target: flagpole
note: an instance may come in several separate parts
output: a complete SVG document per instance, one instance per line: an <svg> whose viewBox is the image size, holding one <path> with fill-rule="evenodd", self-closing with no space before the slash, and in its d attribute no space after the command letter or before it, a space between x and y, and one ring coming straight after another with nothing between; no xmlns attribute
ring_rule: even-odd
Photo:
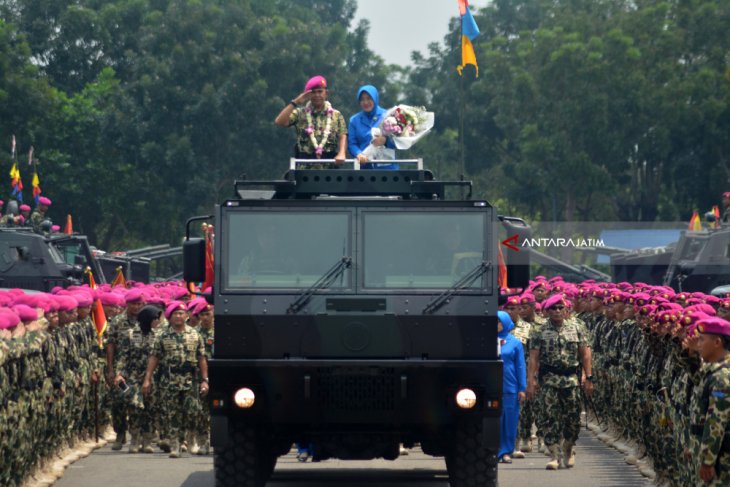
<svg viewBox="0 0 730 487"><path fill-rule="evenodd" d="M465 101L464 100L464 83L463 74L460 73L459 80L459 134L460 156L459 177L462 182L465 178L465 153L464 120ZM461 53L463 57L463 22L460 18L459 27L460 25L459 34L459 44L461 44ZM461 185L461 199L464 199L464 189ZM468 10L468 5L466 7Z"/></svg>

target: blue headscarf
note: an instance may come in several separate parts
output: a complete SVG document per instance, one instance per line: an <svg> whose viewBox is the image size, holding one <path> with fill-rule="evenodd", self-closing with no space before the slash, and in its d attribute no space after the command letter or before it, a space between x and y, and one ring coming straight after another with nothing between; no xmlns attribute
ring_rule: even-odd
<svg viewBox="0 0 730 487"><path fill-rule="evenodd" d="M498 320L502 323L503 327L502 331L498 333L499 338L505 340L510 333L515 327L515 325L513 321L508 313L504 311L498 311Z"/></svg>

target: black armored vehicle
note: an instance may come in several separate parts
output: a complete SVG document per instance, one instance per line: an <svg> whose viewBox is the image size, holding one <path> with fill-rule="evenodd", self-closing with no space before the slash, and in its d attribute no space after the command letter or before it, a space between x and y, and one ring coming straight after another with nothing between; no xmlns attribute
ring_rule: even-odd
<svg viewBox="0 0 730 487"><path fill-rule="evenodd" d="M29 228L0 228L0 288L21 288L48 292L57 286L82 285L84 281L84 270L89 266L97 283L106 283L104 276L85 236L60 234L44 235L36 234Z"/></svg>
<svg viewBox="0 0 730 487"><path fill-rule="evenodd" d="M471 182L438 180L419 161L398 161L401 170L360 169L355 161L350 168L301 169L307 161L294 161L282 180L235 182L236 196L215 207L215 215L190 219L183 249L186 281L204 280L205 241L189 237L192 221L215 218L215 282L210 300L215 304L215 345L209 368L216 486L262 487L273 472L278 457L288 453L292 444L311 445L314 460L398 458L400 443L408 447L418 443L426 454L445 457L452 487L497 485L496 457L499 441L502 388L502 365L497 334L499 225L510 225L510 234L525 228L520 220L499 217L487 200L471 200ZM449 193L466 193L464 198L449 199ZM519 286L516 271L510 285Z"/></svg>

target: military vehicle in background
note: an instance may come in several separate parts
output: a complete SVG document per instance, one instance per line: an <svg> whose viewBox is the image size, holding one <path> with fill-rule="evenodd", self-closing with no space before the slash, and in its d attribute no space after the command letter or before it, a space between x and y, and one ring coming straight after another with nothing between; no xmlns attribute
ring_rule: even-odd
<svg viewBox="0 0 730 487"><path fill-rule="evenodd" d="M470 181L438 181L419 161L398 161L401 170L360 170L356 161L349 161L353 169L308 169L301 167L314 161L295 161L281 181L235 181L235 196L215 207L215 215L190 219L183 249L186 281L202 281L205 277L205 240L190 237L193 222L213 218L216 234L214 255L215 281L209 300L215 304L215 345L209 368L215 474L217 487L263 487L273 471L278 457L289 452L292 443L312 446L313 459L397 459L400 443L409 447L419 443L426 454L445 457L452 487L496 486L502 391L502 365L497 337L498 273L498 225L507 225L511 234L530 231L522 220L503 218L500 224L496 210L485 200L472 200ZM528 253L512 253L515 261L507 263L513 286L526 286L529 275Z"/></svg>
<svg viewBox="0 0 730 487"><path fill-rule="evenodd" d="M124 276L127 281L134 281L147 283L174 280L179 280L182 276L182 246L173 247L168 244L164 244L125 251L115 252L105 252L97 251L96 256L105 275L107 282L112 282L117 273L117 269L121 267Z"/></svg>
<svg viewBox="0 0 730 487"><path fill-rule="evenodd" d="M29 289L48 292L57 286L82 285L84 281L84 271L88 266L91 270L97 283L105 283L106 279L85 236L77 235L54 234L47 236L34 233L30 228L19 227L15 228L0 228L0 287Z"/></svg>
<svg viewBox="0 0 730 487"><path fill-rule="evenodd" d="M615 249L610 257L613 281L644 282L648 284L669 286L678 291L710 293L714 288L730 283L730 226L721 228L698 231L683 230L678 241L663 247L649 248L632 251Z"/></svg>

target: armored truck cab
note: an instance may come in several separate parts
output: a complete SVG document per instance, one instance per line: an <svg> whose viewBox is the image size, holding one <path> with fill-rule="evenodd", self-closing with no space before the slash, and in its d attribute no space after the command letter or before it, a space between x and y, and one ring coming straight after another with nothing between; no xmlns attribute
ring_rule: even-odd
<svg viewBox="0 0 730 487"><path fill-rule="evenodd" d="M445 199L448 188L470 190L469 182L439 182L417 162L417 170L293 169L280 181L236 181L236 197L215 207L215 284L211 298L215 305L215 345L209 371L216 482L221 487L264 485L274 469L277 457L288 453L292 444L311 445L314 459L396 459L401 445L419 444L426 454L445 457L452 486L495 486L502 389L502 371L497 334L498 262L495 209L485 200ZM204 245L201 239L188 239L183 247L186 280L203 280Z"/></svg>

